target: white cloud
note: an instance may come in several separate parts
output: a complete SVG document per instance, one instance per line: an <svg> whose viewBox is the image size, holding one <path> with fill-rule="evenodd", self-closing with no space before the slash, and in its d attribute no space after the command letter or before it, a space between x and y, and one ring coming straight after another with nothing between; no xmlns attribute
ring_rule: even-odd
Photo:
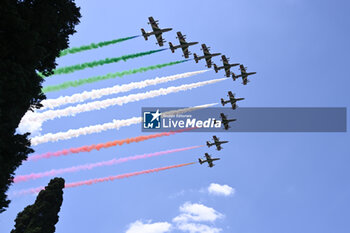
<svg viewBox="0 0 350 233"><path fill-rule="evenodd" d="M180 223L192 221L198 222L205 221L213 222L217 219L223 217L223 215L212 208L201 204L194 203L194 204L188 202L180 206L180 210L181 214L173 219L174 222Z"/></svg>
<svg viewBox="0 0 350 233"><path fill-rule="evenodd" d="M151 223L151 221L144 223L139 220L129 225L129 229L125 233L160 233L171 232L174 230L178 230L183 232L194 233L218 233L222 231L222 229L207 225L201 222L207 222L213 225L216 220L224 217L225 216L212 208L204 205L203 204L186 202L179 207L180 214L172 219L173 225L169 222L159 222Z"/></svg>
<svg viewBox="0 0 350 233"><path fill-rule="evenodd" d="M148 223L144 223L141 221L137 221L135 222L130 224L129 229L125 232L128 233L160 233L169 232L171 228L172 225L170 223L166 222L160 222L152 223L149 221Z"/></svg>
<svg viewBox="0 0 350 233"><path fill-rule="evenodd" d="M208 225L201 224L189 223L178 224L178 229L186 232L193 233L218 233L222 231L222 229L208 226Z"/></svg>
<svg viewBox="0 0 350 233"><path fill-rule="evenodd" d="M211 183L208 188L209 195L210 194L222 196L226 196L233 195L235 193L235 189L227 185L222 185L214 183Z"/></svg>

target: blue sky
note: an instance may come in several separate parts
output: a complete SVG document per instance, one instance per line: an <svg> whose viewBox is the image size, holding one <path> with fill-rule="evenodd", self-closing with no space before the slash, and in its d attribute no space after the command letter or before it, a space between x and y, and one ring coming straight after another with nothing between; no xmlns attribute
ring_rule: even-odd
<svg viewBox="0 0 350 233"><path fill-rule="evenodd" d="M198 216L196 223L219 229L223 232L258 233L282 232L286 233L305 232L349 232L350 186L348 180L349 174L349 133L219 133L218 137L231 141L219 152L204 148L102 168L63 175L67 182L71 182L193 161L206 152L222 158L213 169L197 165L121 180L64 190L64 199L56 232L102 232L107 233L126 232L133 223L163 223L172 225L170 232L183 232L173 219L185 213L190 223L191 212L183 206L201 209L215 216L210 220ZM234 1L180 1L165 3L161 1L111 1L77 1L82 13L81 23L77 27L77 33L70 38L70 46L76 46L140 34L140 28L150 29L146 22L149 15L158 19L161 27L171 27L175 30L164 35L166 40L176 43L176 30L186 34L188 41L198 41L211 47L213 52L220 52L230 57L231 61L245 64L249 71L256 71L257 75L251 77L251 82L246 86L230 80L184 92L77 115L45 122L42 133L55 132L127 118L140 115L140 107L159 106L167 107L190 106L218 102L229 90L246 99L239 104L243 107L349 107L349 77L347 69L349 60L350 22L348 13L350 5L349 1L304 1L300 0ZM207 133L186 133L108 149L61 158L56 158L30 163L25 163L17 170L17 174L26 174L133 155L170 149L204 144L213 134ZM149 56L49 78L43 85L50 85L72 80L182 59L180 51L173 54L169 50ZM126 42L57 59L59 67L158 48L153 37L147 42L141 37ZM49 98L151 78L204 69L204 62L197 63L191 62L141 74L133 75L47 94ZM136 136L142 134L138 125L64 141L38 145L34 149L39 153ZM36 199L34 195L13 199L9 209L0 215L0 232L9 232L13 227L16 214ZM134 93L222 77L223 73L210 72L189 78L130 92ZM227 197L210 194L208 188L211 183L230 186L236 191ZM51 177L13 185L9 192L47 184ZM199 53L199 45L189 50Z"/></svg>

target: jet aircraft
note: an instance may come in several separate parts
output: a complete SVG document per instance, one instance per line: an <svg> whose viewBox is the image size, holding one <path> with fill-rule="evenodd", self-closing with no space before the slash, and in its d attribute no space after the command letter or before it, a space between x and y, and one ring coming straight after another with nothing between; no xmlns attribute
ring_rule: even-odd
<svg viewBox="0 0 350 233"><path fill-rule="evenodd" d="M226 77L230 77L231 74L230 69L232 67L240 65L238 64L240 63L229 64L229 58L225 58L227 57L224 55L222 55L221 61L223 62L223 66L218 67L216 64L213 64L215 72L218 73L219 70L224 69L225 71L225 73Z"/></svg>
<svg viewBox="0 0 350 233"><path fill-rule="evenodd" d="M224 126L225 130L228 130L230 128L229 123L229 122L233 122L237 120L238 119L227 119L227 117L223 114L225 113L220 113L220 115L222 119L221 121ZM214 121L214 124L216 124L217 120L216 122L216 118Z"/></svg>
<svg viewBox="0 0 350 233"><path fill-rule="evenodd" d="M174 53L176 49L181 48L183 52L183 56L186 58L189 58L190 53L191 54L188 49L188 47L199 43L197 42L186 42L186 35L182 35L182 33L181 32L177 32L177 37L175 38L179 39L180 44L178 45L173 46L173 45L170 41L169 44L170 48L172 52L173 53Z"/></svg>
<svg viewBox="0 0 350 233"><path fill-rule="evenodd" d="M232 109L234 109L234 111L237 107L237 106L236 102L239 101L244 100L244 98L235 98L234 94L230 91L228 92L229 100L225 101L222 97L221 100L221 102L224 107L226 105L224 104L231 103Z"/></svg>
<svg viewBox="0 0 350 233"><path fill-rule="evenodd" d="M213 161L220 160L220 158L211 158L211 156L207 153L205 153L206 160L205 158L205 160L201 158L199 158L199 163L202 164L206 162L208 163L208 167L212 167L214 166Z"/></svg>
<svg viewBox="0 0 350 233"><path fill-rule="evenodd" d="M203 45L202 43L201 48L202 46L201 50L203 50L204 55L198 57L196 53L194 53L194 58L197 64L199 60L204 59L206 60L206 66L209 68L211 68L212 63L211 59L212 57L221 55L221 53L216 53L212 54L209 52L210 48L211 47L207 47L204 43Z"/></svg>
<svg viewBox="0 0 350 233"><path fill-rule="evenodd" d="M160 29L158 25L158 20L154 20L153 17L149 17L149 22L147 23L152 25L151 26L153 31L147 32L142 28L141 29L142 34L146 41L147 39L148 41L148 37L152 35L156 35L155 36L157 40L157 42L156 44L160 45L158 46L163 46L165 41L162 37L162 33L167 32L172 30L172 28L168 28Z"/></svg>
<svg viewBox="0 0 350 233"><path fill-rule="evenodd" d="M235 75L232 71L232 77L234 81L238 78L241 77L242 77L243 83L243 85L245 85L249 82L248 77L249 76L257 73L255 72L248 72L246 71L247 67L243 67L245 66L241 64L240 67L241 74L239 75Z"/></svg>
<svg viewBox="0 0 350 233"><path fill-rule="evenodd" d="M221 144L228 143L228 141L220 141L219 138L217 138L214 134L213 138L214 142L212 143L208 141L206 143L208 147L214 146L215 145L217 150L220 151L222 149Z"/></svg>

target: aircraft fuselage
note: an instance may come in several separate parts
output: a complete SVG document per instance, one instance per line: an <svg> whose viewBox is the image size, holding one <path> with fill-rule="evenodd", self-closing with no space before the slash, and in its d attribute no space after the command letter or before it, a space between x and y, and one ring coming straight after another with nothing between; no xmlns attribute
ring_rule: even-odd
<svg viewBox="0 0 350 233"><path fill-rule="evenodd" d="M246 76L252 75L257 73L255 72L250 72L245 74L248 75Z"/></svg>
<svg viewBox="0 0 350 233"><path fill-rule="evenodd" d="M154 31L146 32L147 36L154 35L163 34L161 33L167 32L172 30L172 28L166 28L164 29L156 30Z"/></svg>
<svg viewBox="0 0 350 233"><path fill-rule="evenodd" d="M227 101L229 102L233 103L231 102L236 103L238 101L244 100L244 98L233 98Z"/></svg>
<svg viewBox="0 0 350 233"><path fill-rule="evenodd" d="M191 43L186 43L173 46L174 49L182 48L186 48L193 45L198 44L198 42L189 42Z"/></svg>
<svg viewBox="0 0 350 233"><path fill-rule="evenodd" d="M221 141L213 144L215 145L219 145L224 144L229 142L227 141Z"/></svg>
<svg viewBox="0 0 350 233"><path fill-rule="evenodd" d="M182 47L191 46L199 43L197 42L189 42L187 43L182 45Z"/></svg>
<svg viewBox="0 0 350 233"><path fill-rule="evenodd" d="M198 57L199 61L201 59L211 58L215 56L219 56L221 54L219 53L213 53L215 54L206 55Z"/></svg>
<svg viewBox="0 0 350 233"><path fill-rule="evenodd" d="M233 64L226 64L222 67L224 68L229 69L232 67L240 65L238 64L240 63L235 63Z"/></svg>

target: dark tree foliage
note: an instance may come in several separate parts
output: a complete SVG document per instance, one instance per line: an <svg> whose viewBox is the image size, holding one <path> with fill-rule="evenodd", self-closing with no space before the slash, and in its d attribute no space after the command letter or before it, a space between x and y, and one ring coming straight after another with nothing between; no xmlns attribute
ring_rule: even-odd
<svg viewBox="0 0 350 233"><path fill-rule="evenodd" d="M61 205L63 201L63 190L65 182L63 178L53 178L45 188L45 190L40 191L34 204L26 207L22 212L18 213L17 217L15 221L15 229L12 230L11 233L55 233L55 224L58 222L59 218L58 214L60 210Z"/></svg>
<svg viewBox="0 0 350 233"><path fill-rule="evenodd" d="M56 67L55 58L59 56L59 52L68 47L68 36L75 32L74 28L79 22L80 14L79 9L72 0L1 0L0 3L0 213L4 211L8 206L9 202L5 193L8 189L16 169L26 159L28 154L33 152L28 139L28 134L16 134L16 129L23 115L30 109L41 108L40 101L45 99L45 95L41 92L41 84L43 80L36 72L39 71L46 75L51 74L53 69Z"/></svg>

